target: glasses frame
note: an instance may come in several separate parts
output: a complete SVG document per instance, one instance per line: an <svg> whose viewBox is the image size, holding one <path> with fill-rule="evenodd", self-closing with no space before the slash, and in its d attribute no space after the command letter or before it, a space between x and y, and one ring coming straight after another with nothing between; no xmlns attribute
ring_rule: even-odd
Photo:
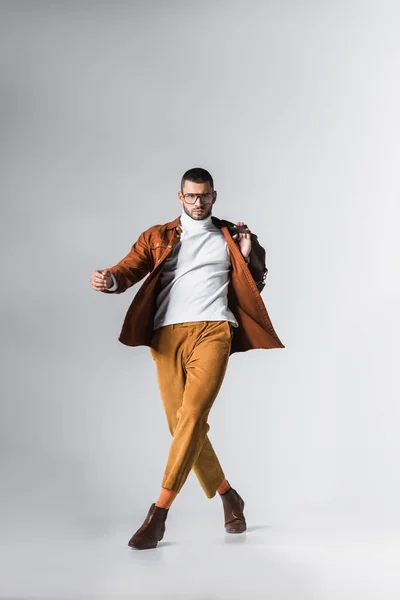
<svg viewBox="0 0 400 600"><path fill-rule="evenodd" d="M198 197L199 198L203 204L211 204L214 197L214 192L209 192L204 194L198 193L188 193L182 194L184 199L187 204L194 205L196 202ZM193 202L189 202L187 198L190 194L190 196L195 196L195 198ZM205 201L204 197L209 195L210 199Z"/></svg>

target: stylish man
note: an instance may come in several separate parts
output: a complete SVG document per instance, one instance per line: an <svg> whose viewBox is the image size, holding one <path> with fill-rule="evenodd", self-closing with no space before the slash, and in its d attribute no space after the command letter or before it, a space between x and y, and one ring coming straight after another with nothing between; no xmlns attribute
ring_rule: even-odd
<svg viewBox="0 0 400 600"><path fill-rule="evenodd" d="M192 468L208 499L220 494L224 511L225 530L229 533L240 533L246 530L243 499L227 480L207 434L209 430L208 415L221 387L230 354L256 348L284 348L273 327L260 295L268 270L265 264L265 251L258 242L257 236L242 222L235 224L212 216L212 208L218 198L210 172L200 168L192 168L183 175L178 197L183 209L180 216L164 225L155 225L142 233L127 255L113 267L92 272L91 279L93 289L106 293L121 293L149 274L128 309L119 338L121 342L129 346L147 345L156 366L158 383L170 431L173 437L158 500L152 504L143 523L130 539L129 546L140 549L155 548L164 535L168 511Z"/></svg>

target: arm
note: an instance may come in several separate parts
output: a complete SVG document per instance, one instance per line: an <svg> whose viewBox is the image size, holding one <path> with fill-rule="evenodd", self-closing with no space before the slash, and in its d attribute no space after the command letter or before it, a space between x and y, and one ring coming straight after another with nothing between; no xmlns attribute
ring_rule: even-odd
<svg viewBox="0 0 400 600"><path fill-rule="evenodd" d="M146 276L153 269L153 260L146 241L145 231L139 237L126 256L122 259L114 266L109 268L114 284L111 288L102 290L105 293L122 293Z"/></svg>

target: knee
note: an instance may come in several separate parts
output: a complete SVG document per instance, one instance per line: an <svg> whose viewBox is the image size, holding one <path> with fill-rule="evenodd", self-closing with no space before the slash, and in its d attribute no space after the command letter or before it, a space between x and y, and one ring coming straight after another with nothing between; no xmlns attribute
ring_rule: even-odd
<svg viewBox="0 0 400 600"><path fill-rule="evenodd" d="M188 420L195 423L203 423L207 421L209 410L204 410L206 409L196 406L188 408L185 412L186 412L187 421Z"/></svg>
<svg viewBox="0 0 400 600"><path fill-rule="evenodd" d="M207 421L210 410L209 409L205 410L200 407L194 407L187 407L182 410L182 408L178 411L179 413L176 417L168 419L168 425L170 433L174 437L176 429L180 421L184 421L188 425L194 427L203 426L207 433L210 427Z"/></svg>

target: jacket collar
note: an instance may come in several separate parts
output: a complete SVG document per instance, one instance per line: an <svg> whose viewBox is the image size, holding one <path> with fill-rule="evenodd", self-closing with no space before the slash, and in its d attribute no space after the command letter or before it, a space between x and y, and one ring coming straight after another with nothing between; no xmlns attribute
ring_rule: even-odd
<svg viewBox="0 0 400 600"><path fill-rule="evenodd" d="M167 230L176 228L179 224L180 218L180 214L177 218L172 221L167 223L166 226Z"/></svg>

